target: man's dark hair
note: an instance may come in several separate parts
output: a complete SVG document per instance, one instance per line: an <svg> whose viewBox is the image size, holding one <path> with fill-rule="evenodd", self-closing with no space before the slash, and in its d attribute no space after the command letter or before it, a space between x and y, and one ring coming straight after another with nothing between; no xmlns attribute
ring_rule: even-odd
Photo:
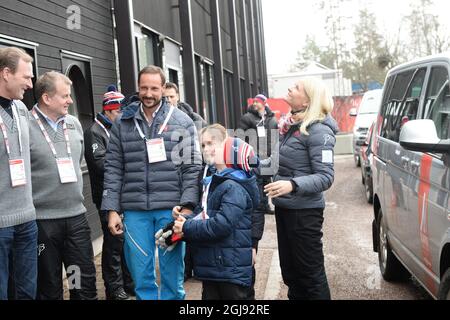
<svg viewBox="0 0 450 320"><path fill-rule="evenodd" d="M159 74L161 78L161 85L162 83L163 87L166 82L166 78L164 72L160 67L152 65L149 65L141 70L139 73L138 78L138 83L140 83L141 76L144 74Z"/></svg>
<svg viewBox="0 0 450 320"><path fill-rule="evenodd" d="M177 85L176 84L171 82L167 82L165 85L165 89L175 89L176 93L179 94L179 90Z"/></svg>

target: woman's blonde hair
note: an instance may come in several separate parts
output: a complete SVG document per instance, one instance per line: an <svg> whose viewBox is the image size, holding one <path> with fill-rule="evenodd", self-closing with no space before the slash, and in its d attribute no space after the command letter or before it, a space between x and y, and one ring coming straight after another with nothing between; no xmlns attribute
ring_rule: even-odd
<svg viewBox="0 0 450 320"><path fill-rule="evenodd" d="M316 78L306 78L299 81L303 85L305 92L309 99L309 105L306 112L305 116L300 127L300 131L302 134L309 135L307 129L312 123L323 121L326 117L326 116L332 112L334 103L332 98L329 93L329 92L324 83L324 82Z"/></svg>
<svg viewBox="0 0 450 320"><path fill-rule="evenodd" d="M210 133L214 136L218 138L220 141L221 142L225 141L228 137L228 135L225 127L224 127L220 124L216 123L203 128L200 131L200 139L201 141L201 137L207 132Z"/></svg>

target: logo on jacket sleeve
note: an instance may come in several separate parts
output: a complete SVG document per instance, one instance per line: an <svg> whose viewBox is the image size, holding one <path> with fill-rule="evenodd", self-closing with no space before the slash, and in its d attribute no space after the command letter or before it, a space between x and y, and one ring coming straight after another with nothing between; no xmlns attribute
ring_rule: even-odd
<svg viewBox="0 0 450 320"><path fill-rule="evenodd" d="M38 256L42 255L41 254L45 249L45 244L39 244L38 247Z"/></svg>
<svg viewBox="0 0 450 320"><path fill-rule="evenodd" d="M331 140L332 142L332 136L328 134L325 134L324 137L324 146L328 146L327 145Z"/></svg>
<svg viewBox="0 0 450 320"><path fill-rule="evenodd" d="M98 148L98 144L97 143L93 143L95 144L92 144L92 152L95 153L95 152Z"/></svg>

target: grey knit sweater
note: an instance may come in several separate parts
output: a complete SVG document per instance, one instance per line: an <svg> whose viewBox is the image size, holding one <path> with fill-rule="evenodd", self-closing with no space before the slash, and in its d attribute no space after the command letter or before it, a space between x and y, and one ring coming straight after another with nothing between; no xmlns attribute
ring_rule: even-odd
<svg viewBox="0 0 450 320"><path fill-rule="evenodd" d="M66 119L73 161L78 182L74 183L61 184L56 161L56 160L36 120L30 112L30 136L32 183L33 199L38 220L47 220L73 217L85 213L86 209L83 204L83 183L81 169L81 164L84 153L83 132L80 122L73 116L67 115ZM40 113L37 112L41 120L55 147L58 158L64 158L68 157L62 123L58 123L58 130L55 132Z"/></svg>
<svg viewBox="0 0 450 320"><path fill-rule="evenodd" d="M0 106L0 114L6 126L11 152L11 159L23 158L25 163L26 177L27 181L26 185L13 188L11 181L9 165L9 160L5 146L4 137L0 129L0 228L11 227L32 221L36 219L35 209L33 205L32 196L32 189L30 168L29 133L29 115L26 106L20 101L14 101L15 106L17 106L18 116L20 120L22 148L23 150L21 157L20 154L17 125L6 111Z"/></svg>

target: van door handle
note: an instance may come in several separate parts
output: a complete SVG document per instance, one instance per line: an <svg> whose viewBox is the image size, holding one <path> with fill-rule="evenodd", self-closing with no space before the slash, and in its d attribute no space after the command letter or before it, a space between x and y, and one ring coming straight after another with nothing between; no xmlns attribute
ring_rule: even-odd
<svg viewBox="0 0 450 320"><path fill-rule="evenodd" d="M411 165L412 171L417 172L418 172L420 167L420 163L416 161L411 161Z"/></svg>
<svg viewBox="0 0 450 320"><path fill-rule="evenodd" d="M404 156L402 157L401 158L401 163L404 168L407 168L410 164L410 158L409 158L405 156Z"/></svg>

